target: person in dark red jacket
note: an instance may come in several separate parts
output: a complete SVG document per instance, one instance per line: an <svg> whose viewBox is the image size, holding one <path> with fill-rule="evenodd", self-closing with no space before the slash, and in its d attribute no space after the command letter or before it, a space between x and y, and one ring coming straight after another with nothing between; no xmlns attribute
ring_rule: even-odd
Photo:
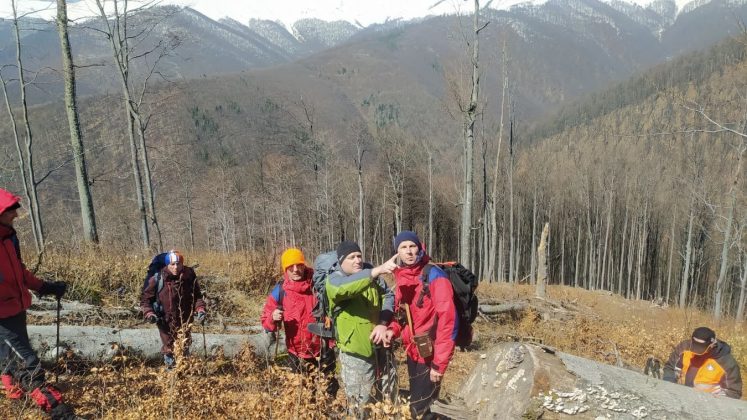
<svg viewBox="0 0 747 420"><path fill-rule="evenodd" d="M321 352L321 338L308 330L308 325L316 322L313 311L317 303L317 298L313 289L313 270L307 266L303 252L296 248L289 248L282 253L281 260L281 267L283 271L283 278L273 289L267 297L261 317L262 326L268 332L277 333L278 328L281 324L285 331L285 340L291 368L295 373L308 372L310 368L321 368L322 372L330 377L327 391L330 395L335 396L339 387L338 383L334 376L335 368L335 357L333 351Z"/></svg>
<svg viewBox="0 0 747 420"><path fill-rule="evenodd" d="M29 290L37 291L40 296L52 294L59 299L66 292L66 282L43 282L28 271L22 261L19 244L13 225L20 203L20 198L5 190L0 188L0 363L2 363L2 382L7 398L20 399L27 393L40 408L50 413L53 419L75 419L73 408L64 403L60 391L53 386L46 383L44 371L41 367L37 354L30 345L26 325L26 311L31 304L31 296Z"/></svg>
<svg viewBox="0 0 747 420"><path fill-rule="evenodd" d="M393 273L396 281L395 308L404 306L407 321L402 325L396 322L390 323L390 329L386 335L386 342L401 335L406 352L410 391L410 406L414 418L427 417L430 413L430 405L438 398L441 381L453 354L459 325L453 297L453 288L446 274L438 266L431 266L428 279L422 278L424 268L429 262L429 258L426 254L417 235L410 231L403 231L396 236L394 246L400 261L399 266Z"/></svg>
<svg viewBox="0 0 747 420"><path fill-rule="evenodd" d="M202 323L206 316L205 304L202 292L194 271L191 267L184 266L184 256L177 251L171 250L165 257L166 266L150 278L143 290L141 298L141 307L145 319L157 325L162 343L161 351L167 368L171 368L175 365L174 348L174 343L179 331L183 333L186 340L184 355L188 355L191 342L191 335L189 329L185 327L195 321Z"/></svg>

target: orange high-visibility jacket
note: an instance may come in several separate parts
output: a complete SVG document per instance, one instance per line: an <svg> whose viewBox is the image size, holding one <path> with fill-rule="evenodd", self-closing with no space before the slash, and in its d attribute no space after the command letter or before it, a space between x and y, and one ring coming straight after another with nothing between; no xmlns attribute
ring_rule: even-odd
<svg viewBox="0 0 747 420"><path fill-rule="evenodd" d="M705 354L697 355L691 350L691 340L685 340L675 347L664 367L664 374L663 379L668 381L682 384L706 392L738 399L742 397L742 384L739 366L731 353L730 345L718 339L715 347Z"/></svg>

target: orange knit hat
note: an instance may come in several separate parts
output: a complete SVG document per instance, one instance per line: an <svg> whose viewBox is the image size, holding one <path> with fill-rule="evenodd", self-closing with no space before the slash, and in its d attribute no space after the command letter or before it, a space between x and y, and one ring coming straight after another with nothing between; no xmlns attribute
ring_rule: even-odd
<svg viewBox="0 0 747 420"><path fill-rule="evenodd" d="M282 253L281 259L281 263L282 271L285 272L287 268L293 265L298 264L302 264L306 265L305 258L301 250L296 248L289 248Z"/></svg>

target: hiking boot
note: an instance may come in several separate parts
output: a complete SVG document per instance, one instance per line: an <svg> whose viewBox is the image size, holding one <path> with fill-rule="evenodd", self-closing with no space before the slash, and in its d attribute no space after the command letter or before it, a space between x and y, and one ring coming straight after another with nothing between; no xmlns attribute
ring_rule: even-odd
<svg viewBox="0 0 747 420"><path fill-rule="evenodd" d="M165 354L163 357L165 366L166 366L167 370L171 370L175 365L175 360L174 356L169 354Z"/></svg>
<svg viewBox="0 0 747 420"><path fill-rule="evenodd" d="M24 394L23 389L18 386L16 381L11 375L7 374L3 374L1 377L2 384L5 390L5 394L7 398L12 399L19 399L23 398Z"/></svg>
<svg viewBox="0 0 747 420"><path fill-rule="evenodd" d="M80 418L75 415L73 408L67 404L61 402L51 409L49 413L52 420L76 420Z"/></svg>

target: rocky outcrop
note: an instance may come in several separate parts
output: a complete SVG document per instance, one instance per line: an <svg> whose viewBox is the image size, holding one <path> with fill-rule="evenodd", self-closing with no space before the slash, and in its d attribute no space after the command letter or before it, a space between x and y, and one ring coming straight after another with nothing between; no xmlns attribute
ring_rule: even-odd
<svg viewBox="0 0 747 420"><path fill-rule="evenodd" d="M670 383L629 370L558 352L551 348L522 343L504 343L481 355L480 360L464 384L458 397L449 404L436 404L433 411L458 419L506 419L529 418L556 419L578 418L589 419L605 418L626 419L644 418L651 419L728 419L747 418L747 403L741 401L700 392L684 386Z"/></svg>

